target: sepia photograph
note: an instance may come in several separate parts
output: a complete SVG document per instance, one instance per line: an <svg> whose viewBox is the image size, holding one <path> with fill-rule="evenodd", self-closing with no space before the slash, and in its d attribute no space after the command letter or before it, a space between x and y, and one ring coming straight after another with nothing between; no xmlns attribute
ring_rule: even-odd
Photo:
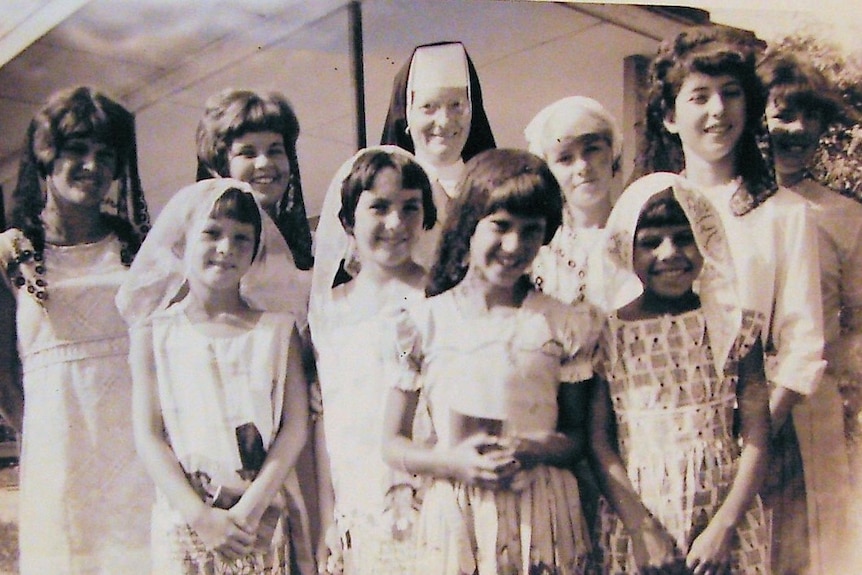
<svg viewBox="0 0 862 575"><path fill-rule="evenodd" d="M631 574L836 575L862 569L862 14L853 0L550 1L546 0L8 0L0 12L0 575L241 575L578 575Z"/></svg>

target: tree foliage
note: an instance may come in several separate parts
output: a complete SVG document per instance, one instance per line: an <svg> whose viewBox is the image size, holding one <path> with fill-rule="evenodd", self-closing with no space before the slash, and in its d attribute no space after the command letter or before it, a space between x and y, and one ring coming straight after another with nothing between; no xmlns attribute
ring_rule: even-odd
<svg viewBox="0 0 862 575"><path fill-rule="evenodd" d="M862 53L847 55L837 46L807 32L796 32L770 44L770 49L786 50L805 57L830 80L846 106L845 114L836 122L832 124L822 138L812 169L815 176L826 185L835 190L862 201L862 127L859 123L862 118Z"/></svg>

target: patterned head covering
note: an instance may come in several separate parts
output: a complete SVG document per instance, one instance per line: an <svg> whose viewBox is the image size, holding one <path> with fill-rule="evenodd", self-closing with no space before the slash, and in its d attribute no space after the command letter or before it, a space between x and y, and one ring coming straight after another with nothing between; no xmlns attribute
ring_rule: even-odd
<svg viewBox="0 0 862 575"><path fill-rule="evenodd" d="M605 242L599 245L600 253L593 254L600 270L594 280L604 286L607 309L618 309L635 299L644 290L633 269L633 248L637 223L643 209L654 196L670 190L682 208L691 226L697 246L704 259L703 268L695 286L700 298L710 337L716 369L722 373L732 345L740 329L742 318L742 311L738 304L734 267L725 232L719 216L707 199L700 195L682 176L663 172L649 175L636 181L624 191L615 205L607 222Z"/></svg>
<svg viewBox="0 0 862 575"><path fill-rule="evenodd" d="M299 271L293 264L287 244L273 221L264 214L254 190L246 183L228 178L217 178L197 182L178 191L164 207L138 254L116 298L119 311L129 325L144 323L154 312L162 310L183 297L186 275L184 256L187 238L198 230L211 212L216 201L229 189L234 188L254 196L261 216L262 229L259 245L251 267L241 280L240 287L242 296L251 307L266 311L287 311L293 313L299 327L303 327L306 321L308 293Z"/></svg>

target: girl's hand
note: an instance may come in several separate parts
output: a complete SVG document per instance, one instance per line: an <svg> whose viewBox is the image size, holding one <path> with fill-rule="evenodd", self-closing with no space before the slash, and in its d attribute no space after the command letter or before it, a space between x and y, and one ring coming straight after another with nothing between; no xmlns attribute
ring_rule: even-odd
<svg viewBox="0 0 862 575"><path fill-rule="evenodd" d="M454 471L455 479L464 483L494 490L507 488L510 480L520 468L520 466L511 449L502 443L499 438L486 434L476 434L465 439L451 450L451 462Z"/></svg>
<svg viewBox="0 0 862 575"><path fill-rule="evenodd" d="M715 521L711 521L701 534L694 540L686 557L686 565L694 575L712 575L726 572L728 568L729 550L735 528L722 525L717 525Z"/></svg>
<svg viewBox="0 0 862 575"><path fill-rule="evenodd" d="M251 552L256 539L254 530L249 526L235 518L230 511L216 508L206 507L189 525L200 538L207 549L218 551L229 559L235 559L244 556Z"/></svg>
<svg viewBox="0 0 862 575"><path fill-rule="evenodd" d="M562 434L543 432L533 432L505 439L501 442L511 449L514 457L516 458L522 468L528 469L544 463L548 457L549 453L548 443L554 439L554 436L561 436Z"/></svg>
<svg viewBox="0 0 862 575"><path fill-rule="evenodd" d="M669 573L677 572L682 562L677 552L675 541L659 522L651 518L644 521L642 525L631 535L633 554L640 573L650 574Z"/></svg>

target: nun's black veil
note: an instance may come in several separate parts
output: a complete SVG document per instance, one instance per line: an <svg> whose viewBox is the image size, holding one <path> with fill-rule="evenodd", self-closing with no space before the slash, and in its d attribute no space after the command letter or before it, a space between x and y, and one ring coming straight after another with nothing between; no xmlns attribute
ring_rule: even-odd
<svg viewBox="0 0 862 575"><path fill-rule="evenodd" d="M407 104L407 85L410 67L416 50L425 47L457 43L459 42L440 42L417 46L409 59L394 78L393 89L380 143L384 144L396 145L414 154L415 148L411 137L407 132L406 108ZM497 147L484 107L479 79L472 61L465 49L470 81L472 120L469 134L461 155L465 162L480 152Z"/></svg>

